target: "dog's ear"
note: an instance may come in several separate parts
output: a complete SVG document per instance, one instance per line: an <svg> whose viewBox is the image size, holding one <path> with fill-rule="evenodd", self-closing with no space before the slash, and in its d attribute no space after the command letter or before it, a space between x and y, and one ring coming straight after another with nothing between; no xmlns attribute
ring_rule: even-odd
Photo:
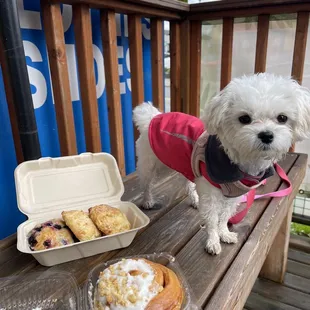
<svg viewBox="0 0 310 310"><path fill-rule="evenodd" d="M217 134L218 131L221 125L221 123L225 116L226 112L228 109L229 102L228 95L228 87L224 88L221 92L211 99L211 101L205 105L204 111L202 116L201 118L204 123L205 128L208 132L209 134L213 135Z"/></svg>
<svg viewBox="0 0 310 310"><path fill-rule="evenodd" d="M294 104L298 105L297 106L297 117L294 130L294 138L295 142L304 140L305 139L309 138L310 134L310 93L309 89L306 88L301 86L296 82L295 87L296 87L295 92L295 100Z"/></svg>

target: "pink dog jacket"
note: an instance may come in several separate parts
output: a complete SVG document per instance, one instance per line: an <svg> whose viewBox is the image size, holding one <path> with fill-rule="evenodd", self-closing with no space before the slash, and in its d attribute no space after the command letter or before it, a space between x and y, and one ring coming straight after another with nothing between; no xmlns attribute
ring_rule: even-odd
<svg viewBox="0 0 310 310"><path fill-rule="evenodd" d="M221 189L225 197L235 197L242 196L249 193L248 205L247 210L249 207L249 201L251 205L253 200L261 197L255 196L255 189L266 181L266 178L274 174L274 168L272 167L263 172L258 176L251 176L241 171L238 166L232 163L222 148L216 136L208 135L201 120L195 117L185 114L177 112L173 112L156 115L152 120L149 127L149 139L152 150L161 162L172 169L182 174L189 180L193 182L196 177L203 176L214 186ZM240 221L245 215L241 218L237 215L229 221L233 223ZM276 167L278 173L278 167Z"/></svg>

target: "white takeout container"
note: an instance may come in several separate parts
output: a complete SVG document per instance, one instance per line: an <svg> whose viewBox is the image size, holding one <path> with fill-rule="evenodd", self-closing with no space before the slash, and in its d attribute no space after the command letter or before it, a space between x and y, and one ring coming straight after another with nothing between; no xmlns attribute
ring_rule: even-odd
<svg viewBox="0 0 310 310"><path fill-rule="evenodd" d="M24 253L32 254L39 263L45 266L50 266L129 246L133 240L138 230L148 225L150 220L134 203L120 200L124 192L124 187L116 161L109 153L84 153L80 155L55 158L43 158L22 163L15 169L15 178L18 208L23 213L28 216L28 220L19 225L17 232L17 249ZM129 231L112 235L100 237L89 241L78 242L60 247L37 251L32 251L29 247L27 235L37 224L56 218L61 218L61 212L65 210L82 210L87 211L89 208L99 204L106 204L120 209L127 217L132 227Z"/></svg>

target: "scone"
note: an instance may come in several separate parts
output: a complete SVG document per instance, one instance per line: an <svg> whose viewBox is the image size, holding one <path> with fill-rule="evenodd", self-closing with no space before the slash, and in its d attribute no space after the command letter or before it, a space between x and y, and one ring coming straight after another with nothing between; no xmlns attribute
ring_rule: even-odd
<svg viewBox="0 0 310 310"><path fill-rule="evenodd" d="M64 246L65 245L74 243L74 241L72 233L61 219L53 219L41 224L36 225L28 234L28 242L31 250L34 251L43 250L58 247Z"/></svg>
<svg viewBox="0 0 310 310"><path fill-rule="evenodd" d="M107 205L99 205L89 209L89 215L91 219L97 227L103 234L108 235L114 234L126 231L130 229L130 224L126 216L119 209L111 207Z"/></svg>
<svg viewBox="0 0 310 310"><path fill-rule="evenodd" d="M101 236L100 232L92 221L89 217L87 213L83 211L79 211L73 210L71 211L63 211L62 213L62 217L66 224L71 230L77 239L81 241L85 241L94 239Z"/></svg>
<svg viewBox="0 0 310 310"><path fill-rule="evenodd" d="M179 280L175 273L171 270L163 266L144 259L125 259L110 266L100 273L95 292L94 301L94 310L108 310L112 309L125 310L127 309L156 310L160 309L165 310L177 310L181 309L184 296L183 289Z"/></svg>

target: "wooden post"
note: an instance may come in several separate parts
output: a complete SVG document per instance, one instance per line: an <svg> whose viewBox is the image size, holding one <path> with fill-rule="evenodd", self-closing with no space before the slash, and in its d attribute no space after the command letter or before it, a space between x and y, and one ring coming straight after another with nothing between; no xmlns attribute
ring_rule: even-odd
<svg viewBox="0 0 310 310"><path fill-rule="evenodd" d="M152 60L152 86L153 100L154 106L156 106L160 111L164 111L164 91L163 86L164 88L163 77L164 79L163 70L163 21L160 19L151 19L151 38Z"/></svg>
<svg viewBox="0 0 310 310"><path fill-rule="evenodd" d="M264 72L266 71L266 67L267 51L268 45L269 23L269 15L261 15L258 17L257 36L256 45L255 66L255 73Z"/></svg>
<svg viewBox="0 0 310 310"><path fill-rule="evenodd" d="M116 159L122 176L125 176L125 170L124 147L123 137L122 116L121 109L120 90L118 69L116 27L115 12L111 11L101 11L101 24L104 58L107 93L110 129L112 154Z"/></svg>
<svg viewBox="0 0 310 310"><path fill-rule="evenodd" d="M99 123L98 108L96 92L96 87L94 70L93 57L92 36L91 25L90 10L88 5L80 4L73 7L73 13L74 27L79 74L81 97L83 111L84 125L86 144L87 151L94 152L101 152L100 126Z"/></svg>
<svg viewBox="0 0 310 310"><path fill-rule="evenodd" d="M221 71L221 77L220 88L222 89L231 81L232 63L232 58L233 38L234 18L228 17L227 17L223 19L223 25L222 46L222 50Z"/></svg>
<svg viewBox="0 0 310 310"><path fill-rule="evenodd" d="M283 221L277 234L272 244L263 266L260 273L260 276L273 281L281 283L283 282L286 270L289 243L290 235L290 226L292 217L293 205L292 203L287 214Z"/></svg>
<svg viewBox="0 0 310 310"><path fill-rule="evenodd" d="M170 22L170 50L171 68L170 75L171 87L170 85L171 91L171 111L176 112L174 111L182 112L181 101L181 45L181 41L180 22Z"/></svg>

